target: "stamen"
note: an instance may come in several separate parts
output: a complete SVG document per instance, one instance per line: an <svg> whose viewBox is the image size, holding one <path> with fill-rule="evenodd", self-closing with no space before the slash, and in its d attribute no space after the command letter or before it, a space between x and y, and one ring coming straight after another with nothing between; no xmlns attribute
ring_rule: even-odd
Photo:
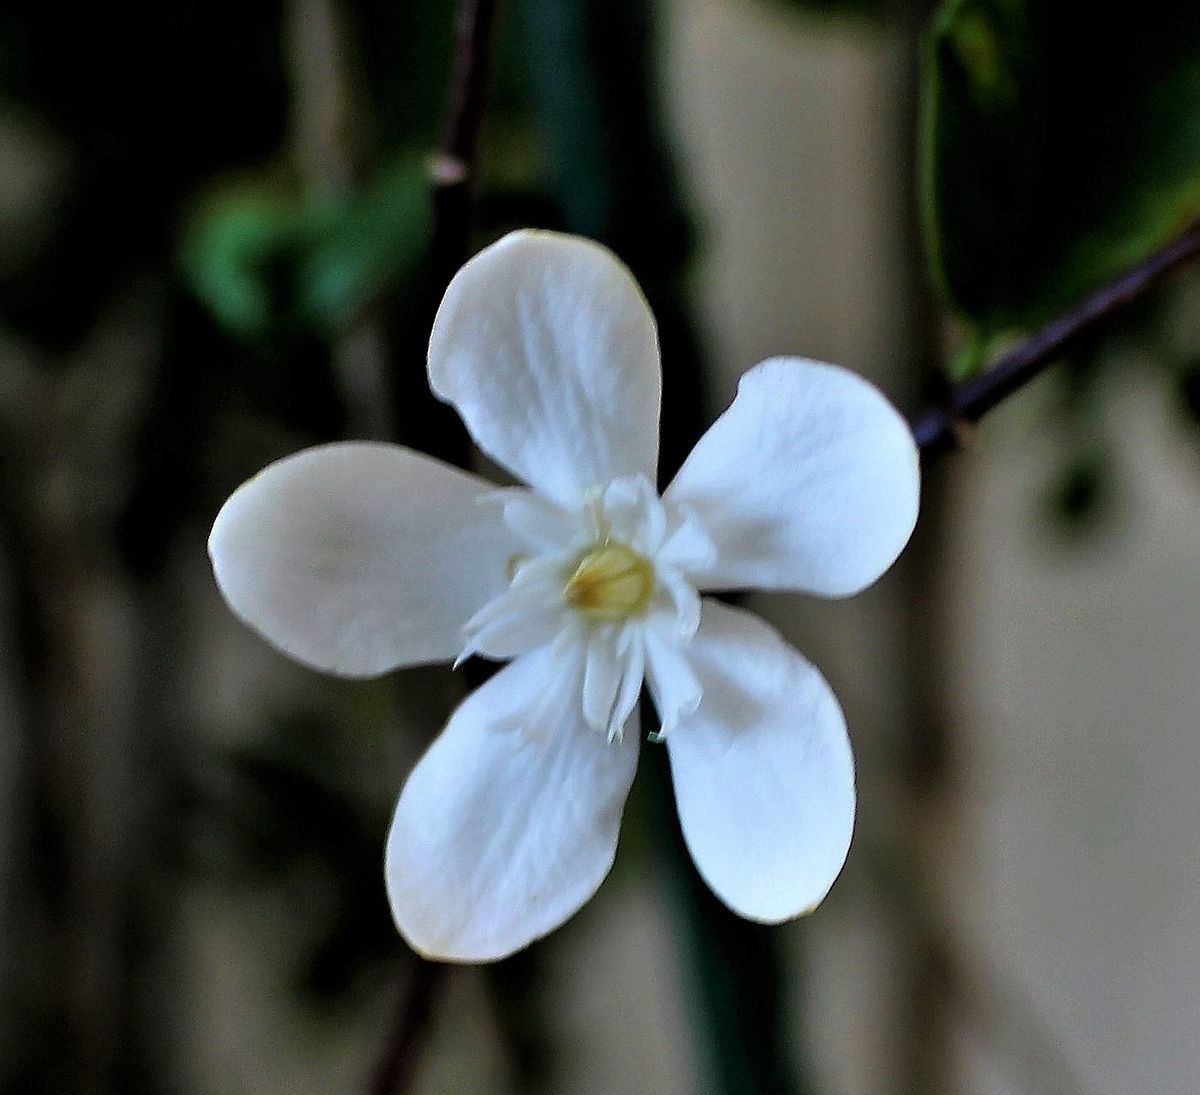
<svg viewBox="0 0 1200 1095"><path fill-rule="evenodd" d="M604 540L609 534L609 529L604 507L604 492L599 488L590 488L584 495L584 511L589 524L592 537L598 541Z"/></svg>
<svg viewBox="0 0 1200 1095"><path fill-rule="evenodd" d="M585 554L566 584L564 593L567 603L588 616L598 619L615 620L642 613L647 608L654 590L655 578L653 567L648 560L624 544L609 542L601 545Z"/></svg>

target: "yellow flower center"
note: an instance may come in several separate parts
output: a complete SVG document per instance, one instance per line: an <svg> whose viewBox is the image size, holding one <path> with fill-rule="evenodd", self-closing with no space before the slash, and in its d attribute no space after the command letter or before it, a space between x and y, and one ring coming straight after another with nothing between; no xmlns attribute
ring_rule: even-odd
<svg viewBox="0 0 1200 1095"><path fill-rule="evenodd" d="M568 604L590 617L601 619L619 619L643 612L649 604L655 584L653 567L649 561L631 548L621 543L609 542L600 545L583 555L565 587L565 598Z"/></svg>

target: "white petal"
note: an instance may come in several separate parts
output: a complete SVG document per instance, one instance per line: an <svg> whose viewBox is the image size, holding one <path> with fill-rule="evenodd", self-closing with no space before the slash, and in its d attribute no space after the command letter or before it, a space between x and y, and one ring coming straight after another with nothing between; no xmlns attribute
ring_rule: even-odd
<svg viewBox="0 0 1200 1095"><path fill-rule="evenodd" d="M577 670L556 674L553 653L545 648L517 659L466 699L411 774L401 794L388 839L386 858L387 889L397 927L415 950L428 957L460 961L485 961L503 958L559 926L594 893L610 869L615 853L621 814L635 770L638 747L636 728L621 741L610 742L583 722ZM520 721L523 712L537 704L550 688L558 693L558 724L523 733L496 732Z"/></svg>
<svg viewBox="0 0 1200 1095"><path fill-rule="evenodd" d="M662 546L666 531L667 517L665 507L650 481L644 475L613 480L603 492L602 511L613 537L629 545L642 554L653 557Z"/></svg>
<svg viewBox="0 0 1200 1095"><path fill-rule="evenodd" d="M607 732L622 678L623 660L617 655L615 627L595 629L588 644L582 691L582 700L585 719L593 728Z"/></svg>
<svg viewBox="0 0 1200 1095"><path fill-rule="evenodd" d="M464 647L458 661L476 652L495 659L508 659L551 641L562 631L568 615L563 599L566 563L558 556L544 556L522 562L510 587L488 603L464 625Z"/></svg>
<svg viewBox="0 0 1200 1095"><path fill-rule="evenodd" d="M817 670L792 650L771 627L749 614L706 599L702 624L687 653L703 684L703 699L695 713L683 719L666 740L683 834L698 870L719 898L740 916L774 924L810 911L824 898L844 863L851 839L855 806L853 762L842 713L833 694Z"/></svg>
<svg viewBox="0 0 1200 1095"><path fill-rule="evenodd" d="M510 590L489 604L468 622L465 628L465 642L455 662L456 666L477 653L493 660L506 660L553 641L562 629L564 616L562 610L540 606L531 608L523 597Z"/></svg>
<svg viewBox="0 0 1200 1095"><path fill-rule="evenodd" d="M694 509L717 548L717 561L695 576L704 588L800 589L827 596L846 596L870 585L889 567L907 542L916 521L919 497L918 454L906 422L875 387L844 368L801 359L777 358L759 364L742 378L735 401L704 435L665 494L668 500Z"/></svg>
<svg viewBox="0 0 1200 1095"><path fill-rule="evenodd" d="M567 506L577 507L584 491L621 476L641 473L655 481L661 380L656 327L642 293L624 265L604 247L585 239L545 232L518 231L479 253L452 280L436 317L429 346L428 374L433 392L456 407L479 447L521 479Z"/></svg>
<svg viewBox="0 0 1200 1095"><path fill-rule="evenodd" d="M684 508L676 511L676 518L674 526L656 555L656 562L687 574L703 573L717 562L717 550L711 539L691 510Z"/></svg>
<svg viewBox="0 0 1200 1095"><path fill-rule="evenodd" d="M522 543L532 551L560 551L585 540L583 524L578 513L566 511L541 495L523 488L508 488L495 493L502 504L505 521Z"/></svg>
<svg viewBox="0 0 1200 1095"><path fill-rule="evenodd" d="M593 629L588 638L582 693L584 717L591 726L611 739L621 735L640 693L644 671L643 648L636 628L619 629L615 625Z"/></svg>
<svg viewBox="0 0 1200 1095"><path fill-rule="evenodd" d="M701 598L693 585L675 571L664 568L659 571L658 577L661 589L660 602L666 610L674 615L674 633L678 640L691 639L699 626L701 615Z"/></svg>
<svg viewBox="0 0 1200 1095"><path fill-rule="evenodd" d="M624 660L624 668L620 686L615 700L613 720L609 728L609 736L620 738L628 727L637 721L637 706L645 676L645 657L644 644L640 628L627 624L618 643L618 653Z"/></svg>
<svg viewBox="0 0 1200 1095"><path fill-rule="evenodd" d="M701 701L703 686L688 658L692 644L684 644L672 618L665 621L648 621L643 632L645 648L647 682L660 719L659 736L664 738L675 730L681 720L695 712Z"/></svg>
<svg viewBox="0 0 1200 1095"><path fill-rule="evenodd" d="M489 599L507 586L506 566L517 546L498 509L477 502L494 488L486 482L400 446L366 443L343 443L309 449L272 464L236 490L217 516L208 544L217 582L234 613L285 653L317 669L349 676L373 676L403 665L452 660L462 646L462 625Z"/></svg>

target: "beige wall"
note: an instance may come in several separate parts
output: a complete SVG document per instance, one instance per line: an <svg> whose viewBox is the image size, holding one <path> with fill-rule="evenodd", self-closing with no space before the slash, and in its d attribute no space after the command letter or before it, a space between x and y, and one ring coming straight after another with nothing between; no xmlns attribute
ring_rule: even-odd
<svg viewBox="0 0 1200 1095"><path fill-rule="evenodd" d="M1072 1071L1083 1089L1101 1095L1196 1091L1200 1013L1200 526L1200 461L1194 448L1169 435L1162 392L1148 388L1131 360L1109 410L1122 433L1129 506L1117 529L1076 549L1056 545L1040 527L1039 493L1054 462L1036 389L988 423L972 456L955 458L954 535L944 558L956 608L950 639L959 694L954 705L964 766L952 810L959 824L932 905L981 977L975 1003L982 1017L961 1022L959 1091L970 1092L1063 1091ZM894 134L896 48L871 28L796 21L765 6L714 0L677 0L672 6L672 78L680 140L709 233L703 292L724 398L738 373L767 354L789 352L827 358L858 368L894 393L908 388L893 335L903 296L896 250ZM839 893L794 938L809 942L817 983L807 995L823 1072L833 1093L893 1092L887 1029L894 978L886 904L873 899L859 841ZM891 732L888 714L904 707L880 634L897 626L886 586L855 603L814 608L777 602L773 611L834 680L851 716L863 780L860 828L888 823L888 808L870 799Z"/></svg>

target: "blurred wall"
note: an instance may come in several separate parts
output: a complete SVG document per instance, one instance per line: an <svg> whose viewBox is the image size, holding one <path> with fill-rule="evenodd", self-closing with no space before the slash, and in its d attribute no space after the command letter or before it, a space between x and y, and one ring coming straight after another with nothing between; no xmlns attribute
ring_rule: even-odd
<svg viewBox="0 0 1200 1095"><path fill-rule="evenodd" d="M1162 393L1144 387L1130 359L1106 412L1121 442L1122 508L1116 521L1075 545L1058 542L1039 503L1057 455L1046 432L1045 391L1031 390L988 422L970 455L954 457L947 485L952 527L942 546L951 613L939 657L958 690L949 708L960 767L948 788L947 830L932 837L938 875L912 896L952 942L967 982L948 1036L953 1090L970 1093L1195 1091L1200 999L1200 672L1200 465L1193 445L1172 434ZM897 337L907 294L900 242L898 45L868 26L796 20L767 6L711 0L674 0L671 73L681 145L707 232L702 280L706 325L719 368L713 393L720 407L739 373L762 357L783 352L827 358L863 371L898 399L912 398L911 348ZM846 874L821 912L790 931L815 979L804 1000L821 1074L832 1093L885 1095L899 1089L891 1022L906 984L892 912L866 861L872 836L903 823L887 768L908 685L896 676L894 637L923 606L893 575L855 602L816 606L776 599L769 610L828 675L847 709L860 767L860 824Z"/></svg>

